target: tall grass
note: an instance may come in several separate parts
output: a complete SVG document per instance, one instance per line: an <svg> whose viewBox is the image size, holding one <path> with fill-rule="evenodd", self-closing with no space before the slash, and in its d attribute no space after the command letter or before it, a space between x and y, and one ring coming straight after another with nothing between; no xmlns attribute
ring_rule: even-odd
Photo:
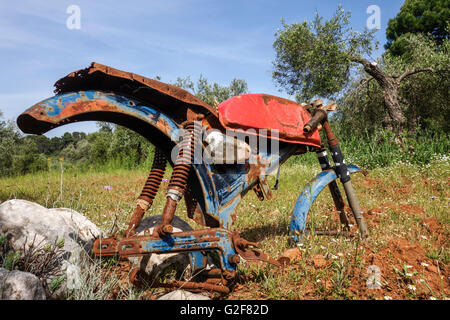
<svg viewBox="0 0 450 320"><path fill-rule="evenodd" d="M440 133L425 131L406 134L396 141L392 133L388 131L378 131L374 133L370 133L366 130L350 133L343 133L337 128L336 133L343 153L347 163L352 163L365 168L370 169L378 167L385 167L399 163L403 163L415 165L420 165L429 163L437 158L448 158L450 155L450 135L446 133ZM287 163L294 164L302 163L306 165L317 165L317 159L314 153L309 153L303 156L291 158Z"/></svg>

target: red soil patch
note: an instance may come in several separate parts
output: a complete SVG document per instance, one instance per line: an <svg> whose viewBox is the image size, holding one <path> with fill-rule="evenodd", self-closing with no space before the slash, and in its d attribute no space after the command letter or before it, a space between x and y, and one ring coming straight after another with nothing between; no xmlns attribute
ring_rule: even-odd
<svg viewBox="0 0 450 320"><path fill-rule="evenodd" d="M323 256L319 254L312 257L312 261L315 267L317 268L321 268L326 266L327 264L327 262Z"/></svg>
<svg viewBox="0 0 450 320"><path fill-rule="evenodd" d="M380 217L380 213L382 213L382 211L377 211L377 208L373 209L369 209L367 212L363 211L363 215L369 227L373 227L377 225L380 221L381 215Z"/></svg>
<svg viewBox="0 0 450 320"><path fill-rule="evenodd" d="M432 218L427 218L422 220L421 222L429 232L436 234L438 234L443 233L443 229L440 222L435 218L434 217Z"/></svg>
<svg viewBox="0 0 450 320"><path fill-rule="evenodd" d="M426 218L421 221L422 224L426 230L432 234L437 237L437 243L441 246L447 246L449 243L448 233L442 225L436 218L432 217L430 218Z"/></svg>
<svg viewBox="0 0 450 320"><path fill-rule="evenodd" d="M381 275L381 288L377 289L369 289L366 284L368 276L364 270L354 270L356 274L352 278L350 290L354 295L361 299L367 298L370 295L381 299L385 296L389 296L395 299L404 299L409 294L413 294L419 298L428 299L432 294L430 288L434 295L449 294L450 283L448 270L445 265L439 265L437 262L426 257L425 251L419 243L412 243L403 238L392 239L385 247L375 253L371 248L366 248L367 252L365 259L367 267L373 265L379 268Z"/></svg>
<svg viewBox="0 0 450 320"><path fill-rule="evenodd" d="M384 181L376 179L366 177L361 180L361 184L364 188L369 189L375 189L379 192L387 194L394 194L401 198L408 198L407 196L414 192L414 187L413 182L405 178L402 178L402 181L394 181L396 182L386 180Z"/></svg>
<svg viewBox="0 0 450 320"><path fill-rule="evenodd" d="M371 208L367 210L364 207L362 208L365 214L370 217L371 216L376 216L383 213L386 213L388 209L390 209L396 212L403 214L422 216L425 216L426 213L423 207L410 204L398 204L384 203L379 207Z"/></svg>

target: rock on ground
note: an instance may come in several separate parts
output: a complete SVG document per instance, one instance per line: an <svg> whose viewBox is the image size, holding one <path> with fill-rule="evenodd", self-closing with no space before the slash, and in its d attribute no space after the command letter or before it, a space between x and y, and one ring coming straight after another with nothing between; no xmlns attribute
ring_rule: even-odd
<svg viewBox="0 0 450 320"><path fill-rule="evenodd" d="M156 300L211 300L210 298L204 295L200 294L196 294L188 291L180 290L175 290L160 297Z"/></svg>
<svg viewBox="0 0 450 320"><path fill-rule="evenodd" d="M48 209L38 204L28 201L15 199L3 202L0 206L0 234L7 234L12 236L10 241L11 245L14 250L19 250L30 247L34 239L34 246L41 246L52 245L59 243L63 252L63 260L61 264L61 273L66 276L66 280L72 276L78 274L80 268L79 263L81 255L91 251L94 240L101 235L101 231L89 220L81 214L73 210L65 208L58 208ZM66 283L62 282L59 288L47 295L53 298L64 298ZM70 283L76 282L71 279Z"/></svg>
<svg viewBox="0 0 450 320"><path fill-rule="evenodd" d="M181 272L187 269L189 265L189 258L187 253L169 253L167 254L155 254L145 257L132 257L128 258L133 265L133 267L139 267L149 274L153 273L154 274L159 272L170 266L175 268ZM143 235L146 232L152 233L155 226L161 223L161 214L144 218L139 226L135 229L139 235ZM173 230L174 232L189 231L193 229L181 218L175 216L172 222Z"/></svg>
<svg viewBox="0 0 450 320"><path fill-rule="evenodd" d="M8 233L12 235L12 245L16 250L22 248L24 244L29 244L36 235L35 245L42 241L52 244L63 238L64 240L64 249L69 255L81 247L88 252L92 249L93 242L96 237L100 236L100 231L95 224L94 224L81 214L73 210L65 208L56 208L48 209L38 204L24 200L10 200L3 202L0 206L0 231L4 234Z"/></svg>
<svg viewBox="0 0 450 320"><path fill-rule="evenodd" d="M46 296L45 291L38 277L30 273L14 270L16 271L10 271L4 268L0 268L0 300L45 300Z"/></svg>
<svg viewBox="0 0 450 320"><path fill-rule="evenodd" d="M301 260L302 256L302 253L299 248L294 248L286 250L283 254L283 257L289 258L291 262L298 260Z"/></svg>

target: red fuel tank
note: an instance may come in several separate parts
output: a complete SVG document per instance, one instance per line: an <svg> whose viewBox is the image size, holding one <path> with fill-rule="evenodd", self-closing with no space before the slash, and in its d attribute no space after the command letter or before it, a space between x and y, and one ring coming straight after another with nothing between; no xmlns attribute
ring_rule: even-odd
<svg viewBox="0 0 450 320"><path fill-rule="evenodd" d="M261 94L246 94L233 97L221 103L218 107L220 123L226 128L237 131L244 131L248 129L267 129L269 133L278 130L279 134L279 140L292 143L302 144L320 147L320 136L317 129L310 133L303 133L303 126L310 120L311 116L302 106L293 101L271 95Z"/></svg>

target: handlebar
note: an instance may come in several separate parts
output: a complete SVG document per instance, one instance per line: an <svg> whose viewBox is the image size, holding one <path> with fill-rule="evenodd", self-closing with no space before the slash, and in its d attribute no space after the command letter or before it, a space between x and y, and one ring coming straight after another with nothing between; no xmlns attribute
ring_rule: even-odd
<svg viewBox="0 0 450 320"><path fill-rule="evenodd" d="M316 129L318 125L322 123L323 121L327 119L327 112L321 109L316 109L316 110L309 122L305 125L303 129L304 133L308 133Z"/></svg>

